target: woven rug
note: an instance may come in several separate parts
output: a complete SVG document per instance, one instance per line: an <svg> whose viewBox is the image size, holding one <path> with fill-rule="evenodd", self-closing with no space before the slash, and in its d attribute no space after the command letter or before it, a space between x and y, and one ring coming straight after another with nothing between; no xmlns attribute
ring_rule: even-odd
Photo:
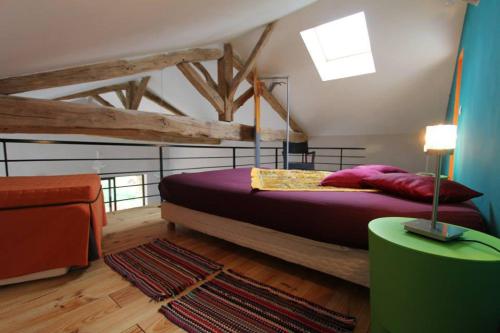
<svg viewBox="0 0 500 333"><path fill-rule="evenodd" d="M331 174L331 172L323 171L299 170L265 169L252 168L251 173L251 187L255 190L278 191L311 191L334 192L377 192L377 190L371 189L362 189L344 188L329 186L321 186L320 183L325 177Z"/></svg>
<svg viewBox="0 0 500 333"><path fill-rule="evenodd" d="M155 241L130 249L114 254L105 256L104 261L114 270L123 276L137 287L148 296L158 301L178 294L188 287L205 278L211 274L220 270L222 266L208 259L167 241L163 240L155 240Z"/></svg>
<svg viewBox="0 0 500 333"><path fill-rule="evenodd" d="M355 318L347 316L331 311L302 299L278 290L232 272L223 272L212 280L200 286L184 296L161 307L160 311L172 322L188 332L352 332L355 325Z"/></svg>

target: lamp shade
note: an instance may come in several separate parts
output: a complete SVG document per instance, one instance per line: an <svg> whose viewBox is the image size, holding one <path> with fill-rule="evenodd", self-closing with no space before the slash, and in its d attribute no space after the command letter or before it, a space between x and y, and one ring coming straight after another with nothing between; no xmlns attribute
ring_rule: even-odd
<svg viewBox="0 0 500 333"><path fill-rule="evenodd" d="M440 125L427 126L426 129L424 151L426 152L429 150L451 150L455 149L457 136L457 125L444 125L440 124Z"/></svg>

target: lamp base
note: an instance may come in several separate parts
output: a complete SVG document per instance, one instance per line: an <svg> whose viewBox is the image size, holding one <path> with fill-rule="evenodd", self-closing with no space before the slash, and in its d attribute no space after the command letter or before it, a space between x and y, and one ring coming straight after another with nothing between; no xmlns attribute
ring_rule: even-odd
<svg viewBox="0 0 500 333"><path fill-rule="evenodd" d="M436 222L435 228L432 228L432 223L430 220L422 219L416 219L411 221L403 223L404 227L406 231L414 233L430 238L445 242L453 240L461 236L467 229L457 226L445 223L440 222Z"/></svg>

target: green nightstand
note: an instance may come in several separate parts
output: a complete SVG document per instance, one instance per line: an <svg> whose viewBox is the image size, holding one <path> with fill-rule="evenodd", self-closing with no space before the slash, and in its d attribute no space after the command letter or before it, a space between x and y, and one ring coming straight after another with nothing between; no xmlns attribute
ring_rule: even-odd
<svg viewBox="0 0 500 333"><path fill-rule="evenodd" d="M482 244L458 241L445 243L425 238L405 231L401 223L412 218L388 217L371 221L369 225L369 250L370 262L371 332L410 333L414 332L425 333L467 332L494 333L500 332L500 253ZM464 234L463 238L481 241L500 249L500 239L470 229Z"/></svg>

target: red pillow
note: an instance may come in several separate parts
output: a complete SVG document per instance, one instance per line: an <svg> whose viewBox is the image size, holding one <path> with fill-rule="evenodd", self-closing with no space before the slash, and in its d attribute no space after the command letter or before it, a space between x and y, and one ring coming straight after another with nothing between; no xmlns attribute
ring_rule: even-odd
<svg viewBox="0 0 500 333"><path fill-rule="evenodd" d="M362 168L356 169L346 169L335 172L332 173L323 179L321 183L322 186L330 186L348 188L362 188L362 180L365 178L376 175L381 174L381 173L375 170L368 168Z"/></svg>
<svg viewBox="0 0 500 333"><path fill-rule="evenodd" d="M405 173L397 173L381 174L383 173L363 179L363 184L395 195L419 201L432 202L434 189L434 177L430 176L420 176L415 174ZM441 180L439 201L445 203L462 202L482 195L482 193L477 192L463 185L453 181L447 180Z"/></svg>
<svg viewBox="0 0 500 333"><path fill-rule="evenodd" d="M362 168L367 168L372 169L378 171L382 173L408 173L407 171L395 166L379 164L371 164L369 165L362 165L355 167L355 169Z"/></svg>

